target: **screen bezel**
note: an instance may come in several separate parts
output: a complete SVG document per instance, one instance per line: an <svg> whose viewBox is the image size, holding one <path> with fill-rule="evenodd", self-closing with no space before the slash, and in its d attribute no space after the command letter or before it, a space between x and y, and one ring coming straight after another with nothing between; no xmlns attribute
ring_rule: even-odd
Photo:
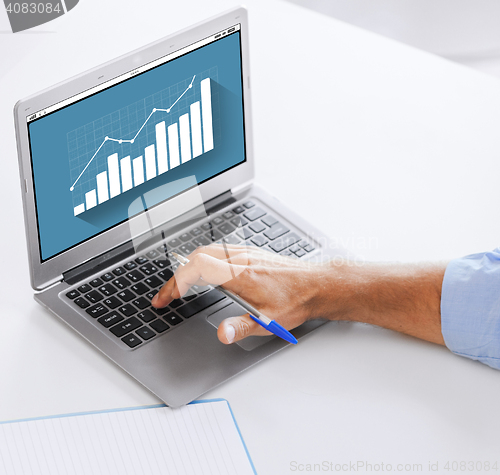
<svg viewBox="0 0 500 475"><path fill-rule="evenodd" d="M125 74L166 55L181 49L238 23L240 28L242 79L246 160L201 184L195 192L199 192L205 202L231 189L239 188L252 181L254 174L249 87L248 40L248 28L247 13L244 8L238 8L167 37L61 83L17 103L14 110L20 169L24 211L32 288L40 290L53 283L61 280L63 273L129 241L130 237L128 221L118 224L94 237L67 250L43 262L41 259L28 132L27 117L36 111L41 110L118 76ZM184 203L190 202L189 190L156 206L147 213L155 214L153 222L159 222L160 216L164 223L180 215L179 210L184 210Z"/></svg>

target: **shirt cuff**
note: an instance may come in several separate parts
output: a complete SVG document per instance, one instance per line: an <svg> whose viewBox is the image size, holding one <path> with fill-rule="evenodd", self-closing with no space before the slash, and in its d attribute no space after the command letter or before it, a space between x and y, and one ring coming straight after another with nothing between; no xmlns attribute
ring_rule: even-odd
<svg viewBox="0 0 500 475"><path fill-rule="evenodd" d="M500 369L500 247L492 251L475 254L451 261L446 268L442 287L441 306L441 321L443 338L447 347L454 353L473 359L478 360L496 369Z"/></svg>

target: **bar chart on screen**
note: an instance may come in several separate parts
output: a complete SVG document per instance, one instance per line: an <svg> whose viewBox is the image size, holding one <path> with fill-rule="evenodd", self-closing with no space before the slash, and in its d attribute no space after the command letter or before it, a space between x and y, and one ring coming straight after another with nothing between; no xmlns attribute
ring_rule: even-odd
<svg viewBox="0 0 500 475"><path fill-rule="evenodd" d="M68 150L70 161L70 191L72 195L74 216L80 215L176 168L201 156L214 149L214 84L217 72L216 67L208 71L195 75L126 107L94 121L68 133Z"/></svg>

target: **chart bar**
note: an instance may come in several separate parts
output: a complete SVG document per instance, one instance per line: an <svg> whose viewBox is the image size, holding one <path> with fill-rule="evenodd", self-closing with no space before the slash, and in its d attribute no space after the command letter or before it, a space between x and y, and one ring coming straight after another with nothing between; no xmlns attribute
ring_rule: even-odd
<svg viewBox="0 0 500 475"><path fill-rule="evenodd" d="M133 187L132 176L131 162L130 155L120 160L121 173L122 187L122 192L125 192L129 190Z"/></svg>
<svg viewBox="0 0 500 475"><path fill-rule="evenodd" d="M108 185L107 172L105 171L101 173L100 173L96 176L97 186L97 190L98 200L99 204L100 204L108 200L109 200Z"/></svg>
<svg viewBox="0 0 500 475"><path fill-rule="evenodd" d="M167 145L166 132L165 121L159 123L155 125L156 133L157 162L158 168L158 175L168 171L168 160Z"/></svg>
<svg viewBox="0 0 500 475"><path fill-rule="evenodd" d="M210 151L214 148L213 139L212 116L211 93L211 78L207 78L201 81L201 106L202 110L203 132L203 138L204 152Z"/></svg>
<svg viewBox="0 0 500 475"><path fill-rule="evenodd" d="M86 209L88 210L96 206L97 206L97 201L96 190L94 189L85 194L86 205Z"/></svg>
<svg viewBox="0 0 500 475"><path fill-rule="evenodd" d="M109 156L107 160L108 162L109 186L110 198L113 198L121 193L119 168L118 155L117 153Z"/></svg>
<svg viewBox="0 0 500 475"><path fill-rule="evenodd" d="M169 126L168 129L169 155L170 153L170 169L171 169L180 165L179 149L178 128L177 123L176 123Z"/></svg>
<svg viewBox="0 0 500 475"><path fill-rule="evenodd" d="M74 216L76 216L84 212L85 210L85 204L82 203L74 208Z"/></svg>
<svg viewBox="0 0 500 475"><path fill-rule="evenodd" d="M144 157L140 156L134 159L133 160L133 170L134 182L134 186L137 186L143 183L144 183L144 175L143 158Z"/></svg>
<svg viewBox="0 0 500 475"><path fill-rule="evenodd" d="M146 181L156 177L157 175L156 171L155 148L154 144L153 144L145 148L145 154L146 176Z"/></svg>
<svg viewBox="0 0 500 475"><path fill-rule="evenodd" d="M186 113L179 118L180 141L182 164L190 160L191 160L191 150L190 135L189 114Z"/></svg>
<svg viewBox="0 0 500 475"><path fill-rule="evenodd" d="M198 101L190 105L191 119L191 128L192 148L193 158L195 158L203 153L202 146L201 118L200 111L200 102Z"/></svg>

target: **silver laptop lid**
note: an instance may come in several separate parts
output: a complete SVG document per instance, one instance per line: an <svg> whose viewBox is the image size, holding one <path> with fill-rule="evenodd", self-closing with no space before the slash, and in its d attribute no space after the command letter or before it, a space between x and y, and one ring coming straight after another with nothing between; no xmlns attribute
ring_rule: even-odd
<svg viewBox="0 0 500 475"><path fill-rule="evenodd" d="M130 240L128 206L142 195L154 189L167 189L148 210L155 223L169 221L188 209L193 188L161 186L170 183L192 183L192 176L198 184L196 192L205 202L229 190L241 188L254 177L250 110L247 18L246 9L238 8L175 34L66 81L17 103L14 110L32 287L39 290L61 279L63 273Z"/></svg>

